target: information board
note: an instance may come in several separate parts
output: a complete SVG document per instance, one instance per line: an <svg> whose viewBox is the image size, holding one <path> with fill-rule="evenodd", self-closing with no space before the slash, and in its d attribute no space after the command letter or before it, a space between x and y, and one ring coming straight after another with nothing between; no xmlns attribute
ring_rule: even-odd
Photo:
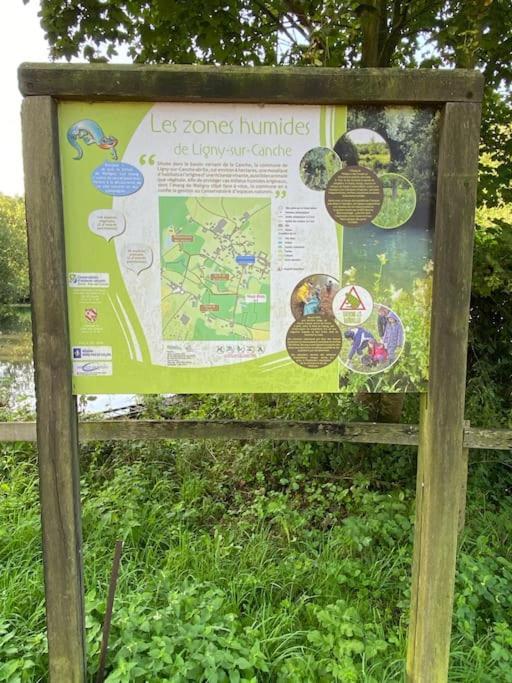
<svg viewBox="0 0 512 683"><path fill-rule="evenodd" d="M90 103L69 101L58 104L73 384L74 393L135 393L424 391L427 379L439 110L428 106L344 106L171 103Z"/></svg>

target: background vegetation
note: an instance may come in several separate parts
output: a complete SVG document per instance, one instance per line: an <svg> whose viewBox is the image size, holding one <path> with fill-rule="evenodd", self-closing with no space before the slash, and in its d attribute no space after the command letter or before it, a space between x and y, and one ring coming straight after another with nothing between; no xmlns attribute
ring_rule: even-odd
<svg viewBox="0 0 512 683"><path fill-rule="evenodd" d="M115 607L107 681L308 681L373 682L402 681L409 599L415 486L415 448L295 443L184 442L89 444L82 448L82 486L88 651L91 681L97 667L101 624L115 538L125 539L125 549ZM457 578L450 681L472 683L511 682L512 555L510 551L512 470L505 460L478 451L471 460L466 529L461 541ZM46 656L36 462L32 446L1 446L0 530L0 652L0 681L45 681ZM187 397L167 408L156 398L148 402L144 417L289 418L361 419L365 413L344 396L278 397ZM408 403L405 418L416 421L414 401Z"/></svg>
<svg viewBox="0 0 512 683"><path fill-rule="evenodd" d="M124 538L126 544L115 611L109 663L109 681L401 681L409 599L415 464L413 448L320 444L141 442L92 444L82 449L82 482L87 629L91 678L97 665L101 621L115 538ZM140 3L133 0L41 0L41 15L54 56L109 59L120 45L128 45L130 57L138 62L276 63L339 66L459 66L482 69L487 83L483 122L466 417L481 426L512 426L512 306L512 231L512 136L510 103L512 16L508 0L372 0L366 3L271 0L233 0L181 3ZM512 591L511 520L512 464L507 454L472 453L468 495L467 525L461 541L457 575L450 681L489 683L512 681ZM45 681L47 672L36 461L31 445L0 445L0 682ZM188 397L168 408L157 399L148 400L144 417L362 419L367 415L347 396ZM27 300L26 267L19 259L24 247L20 199L0 199L0 315L6 315L12 303ZM416 422L417 400L409 396L402 419Z"/></svg>
<svg viewBox="0 0 512 683"><path fill-rule="evenodd" d="M336 172L342 168L341 160L333 150L323 147L317 147L308 151L301 160L299 170L301 179L308 188L319 191L325 190L329 181Z"/></svg>
<svg viewBox="0 0 512 683"><path fill-rule="evenodd" d="M23 198L17 197L10 197L0 194L0 322L4 323L16 316L13 305L27 302L29 294L28 265L26 248L26 233Z"/></svg>

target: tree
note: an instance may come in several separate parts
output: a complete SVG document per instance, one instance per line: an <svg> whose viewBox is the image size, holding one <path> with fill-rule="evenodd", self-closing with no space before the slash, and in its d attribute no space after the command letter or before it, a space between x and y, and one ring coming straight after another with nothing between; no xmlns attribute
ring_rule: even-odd
<svg viewBox="0 0 512 683"><path fill-rule="evenodd" d="M0 318L6 318L12 316L12 305L26 301L29 294L25 216L23 200L18 197L10 197L0 194L0 253L2 257L0 261Z"/></svg>
<svg viewBox="0 0 512 683"><path fill-rule="evenodd" d="M495 86L504 81L510 82L512 71L509 58L512 46L512 16L508 0L342 0L221 0L198 1L158 0L148 3L131 0L41 0L41 17L53 55L69 58L80 55L89 60L107 59L113 56L121 45L127 46L130 57L137 62L164 63L209 63L250 65L273 64L304 64L334 66L363 66L422 65L418 56L431 46L428 65L450 64L468 68L479 66L484 69L488 83Z"/></svg>

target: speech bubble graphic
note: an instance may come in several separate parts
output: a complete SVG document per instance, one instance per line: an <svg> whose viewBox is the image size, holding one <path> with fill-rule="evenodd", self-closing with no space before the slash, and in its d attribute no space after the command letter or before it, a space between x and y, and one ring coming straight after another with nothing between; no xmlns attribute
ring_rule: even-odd
<svg viewBox="0 0 512 683"><path fill-rule="evenodd" d="M95 234L109 241L125 232L126 224L125 216L121 212L110 209L99 209L91 212L88 218L88 225L90 230Z"/></svg>
<svg viewBox="0 0 512 683"><path fill-rule="evenodd" d="M127 269L137 274L138 275L145 270L151 267L153 263L153 251L148 245L140 243L132 243L124 246L122 253L122 257L123 263Z"/></svg>
<svg viewBox="0 0 512 683"><path fill-rule="evenodd" d="M122 162L105 161L92 172L92 182L99 191L110 196L125 196L133 194L141 188L144 182L144 177L140 171L133 165Z"/></svg>

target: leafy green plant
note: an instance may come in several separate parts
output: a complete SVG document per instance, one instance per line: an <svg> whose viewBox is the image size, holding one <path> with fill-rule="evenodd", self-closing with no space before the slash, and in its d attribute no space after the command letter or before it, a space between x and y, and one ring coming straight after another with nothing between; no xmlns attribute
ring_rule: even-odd
<svg viewBox="0 0 512 683"><path fill-rule="evenodd" d="M115 539L124 538L125 545L114 609L107 671L108 681L182 681L239 680L322 683L332 681L392 682L402 680L409 604L415 485L415 452L408 447L294 443L170 442L90 443L82 447L82 492L88 665L91 682L97 670L103 614ZM450 682L507 681L510 651L511 575L510 532L511 506L507 492L512 483L511 469L495 457L471 463L467 514L468 526L463 537L457 578ZM32 445L0 445L0 671L4 681L37 682L47 680L47 668L36 459ZM208 415L249 418L254 415L310 418L319 410L329 419L360 419L364 411L346 396L308 396L265 397L186 397L169 407L152 398L148 411L155 419L169 412L188 419Z"/></svg>
<svg viewBox="0 0 512 683"><path fill-rule="evenodd" d="M230 612L226 595L223 591L199 584L189 585L185 583L178 588L170 590L157 611L152 608L152 596L144 592L134 596L118 610L111 648L115 653L112 663L113 672L106 679L109 683L131 681L146 681L150 677L161 680L171 680L177 682L206 680L215 683L256 680L254 675L268 672L268 665L262 652L257 631L249 625L245 628L236 614Z"/></svg>

